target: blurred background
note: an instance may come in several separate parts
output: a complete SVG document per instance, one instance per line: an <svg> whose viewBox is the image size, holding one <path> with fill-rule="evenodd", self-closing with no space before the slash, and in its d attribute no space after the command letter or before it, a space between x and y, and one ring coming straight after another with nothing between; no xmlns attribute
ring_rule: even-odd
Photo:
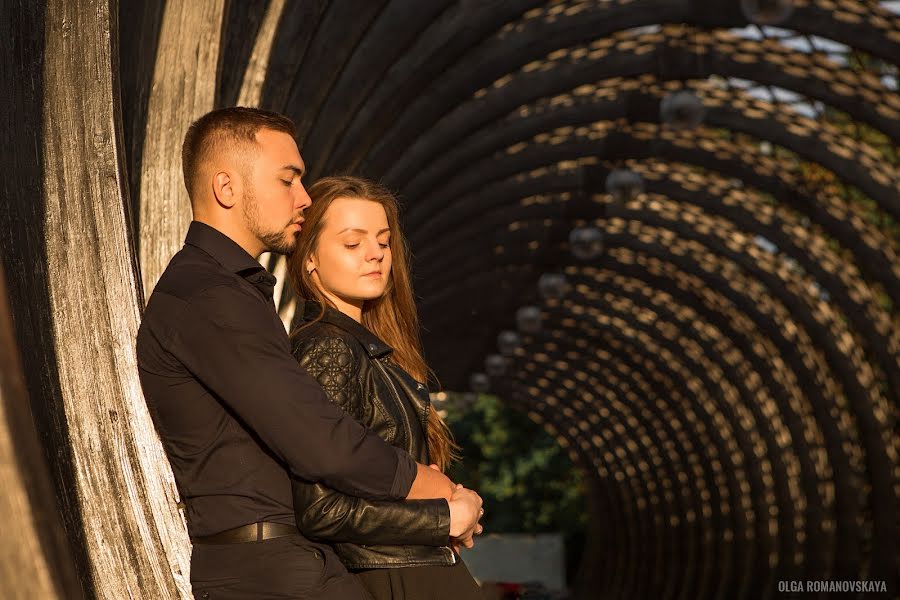
<svg viewBox="0 0 900 600"><path fill-rule="evenodd" d="M9 491L0 515L21 532L16 543L0 541L0 589L5 597L187 598L187 545L173 484L139 394L132 345L143 302L184 236L191 215L180 175L180 144L188 123L214 107L248 104L293 117L311 183L325 174L354 173L382 181L399 194L411 252L427 357L440 383L432 395L465 450L452 475L482 492L489 535L465 559L495 597L746 599L791 597L792 581L874 582L874 589L802 597L896 597L898 593L898 401L900 397L900 93L900 2L865 0L70 0L0 0L1 81L14 83L0 109L2 179L0 314L0 483ZM295 306L282 259L264 255L261 261L278 276L277 306L287 328Z"/></svg>

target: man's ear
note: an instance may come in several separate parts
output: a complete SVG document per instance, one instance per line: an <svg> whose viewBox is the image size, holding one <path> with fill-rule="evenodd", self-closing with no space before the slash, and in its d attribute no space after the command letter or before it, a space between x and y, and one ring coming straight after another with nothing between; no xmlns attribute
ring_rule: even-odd
<svg viewBox="0 0 900 600"><path fill-rule="evenodd" d="M234 181L229 173L225 171L219 171L213 175L213 193L218 203L225 208L231 208L237 200L236 191L234 188Z"/></svg>

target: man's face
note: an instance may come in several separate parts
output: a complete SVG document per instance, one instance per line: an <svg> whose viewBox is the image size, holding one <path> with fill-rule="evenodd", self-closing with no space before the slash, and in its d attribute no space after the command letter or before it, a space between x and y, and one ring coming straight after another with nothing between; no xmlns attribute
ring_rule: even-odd
<svg viewBox="0 0 900 600"><path fill-rule="evenodd" d="M245 223L250 232L261 242L268 251L284 254L293 252L301 227L303 210L312 203L301 181L305 167L294 139L286 133L264 129L257 132L258 151L249 164L242 205Z"/></svg>

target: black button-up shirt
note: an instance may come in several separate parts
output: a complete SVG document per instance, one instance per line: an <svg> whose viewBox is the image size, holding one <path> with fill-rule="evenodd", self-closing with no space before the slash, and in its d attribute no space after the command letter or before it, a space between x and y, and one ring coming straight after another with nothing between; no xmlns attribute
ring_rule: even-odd
<svg viewBox="0 0 900 600"><path fill-rule="evenodd" d="M187 509L187 520L191 536L208 535L259 520L294 524L289 474L313 481L320 481L345 493L375 499L400 499L407 496L417 469L410 456L370 433L328 400L318 383L300 367L291 354L289 339L275 311L272 296L275 278L229 237L202 223L192 222L183 249L174 256L149 299L137 339L137 355L141 382L148 406L171 463L178 487Z"/></svg>

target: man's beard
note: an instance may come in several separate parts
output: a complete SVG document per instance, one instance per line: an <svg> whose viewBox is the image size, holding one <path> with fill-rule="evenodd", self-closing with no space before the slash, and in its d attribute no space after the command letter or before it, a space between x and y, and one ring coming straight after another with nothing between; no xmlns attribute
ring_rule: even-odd
<svg viewBox="0 0 900 600"><path fill-rule="evenodd" d="M297 241L295 234L286 232L287 227L295 221L288 222L280 231L263 231L259 223L259 210L257 200L251 187L248 186L245 192L242 208L246 224L255 237L262 242L268 251L280 254L290 254L295 249Z"/></svg>

